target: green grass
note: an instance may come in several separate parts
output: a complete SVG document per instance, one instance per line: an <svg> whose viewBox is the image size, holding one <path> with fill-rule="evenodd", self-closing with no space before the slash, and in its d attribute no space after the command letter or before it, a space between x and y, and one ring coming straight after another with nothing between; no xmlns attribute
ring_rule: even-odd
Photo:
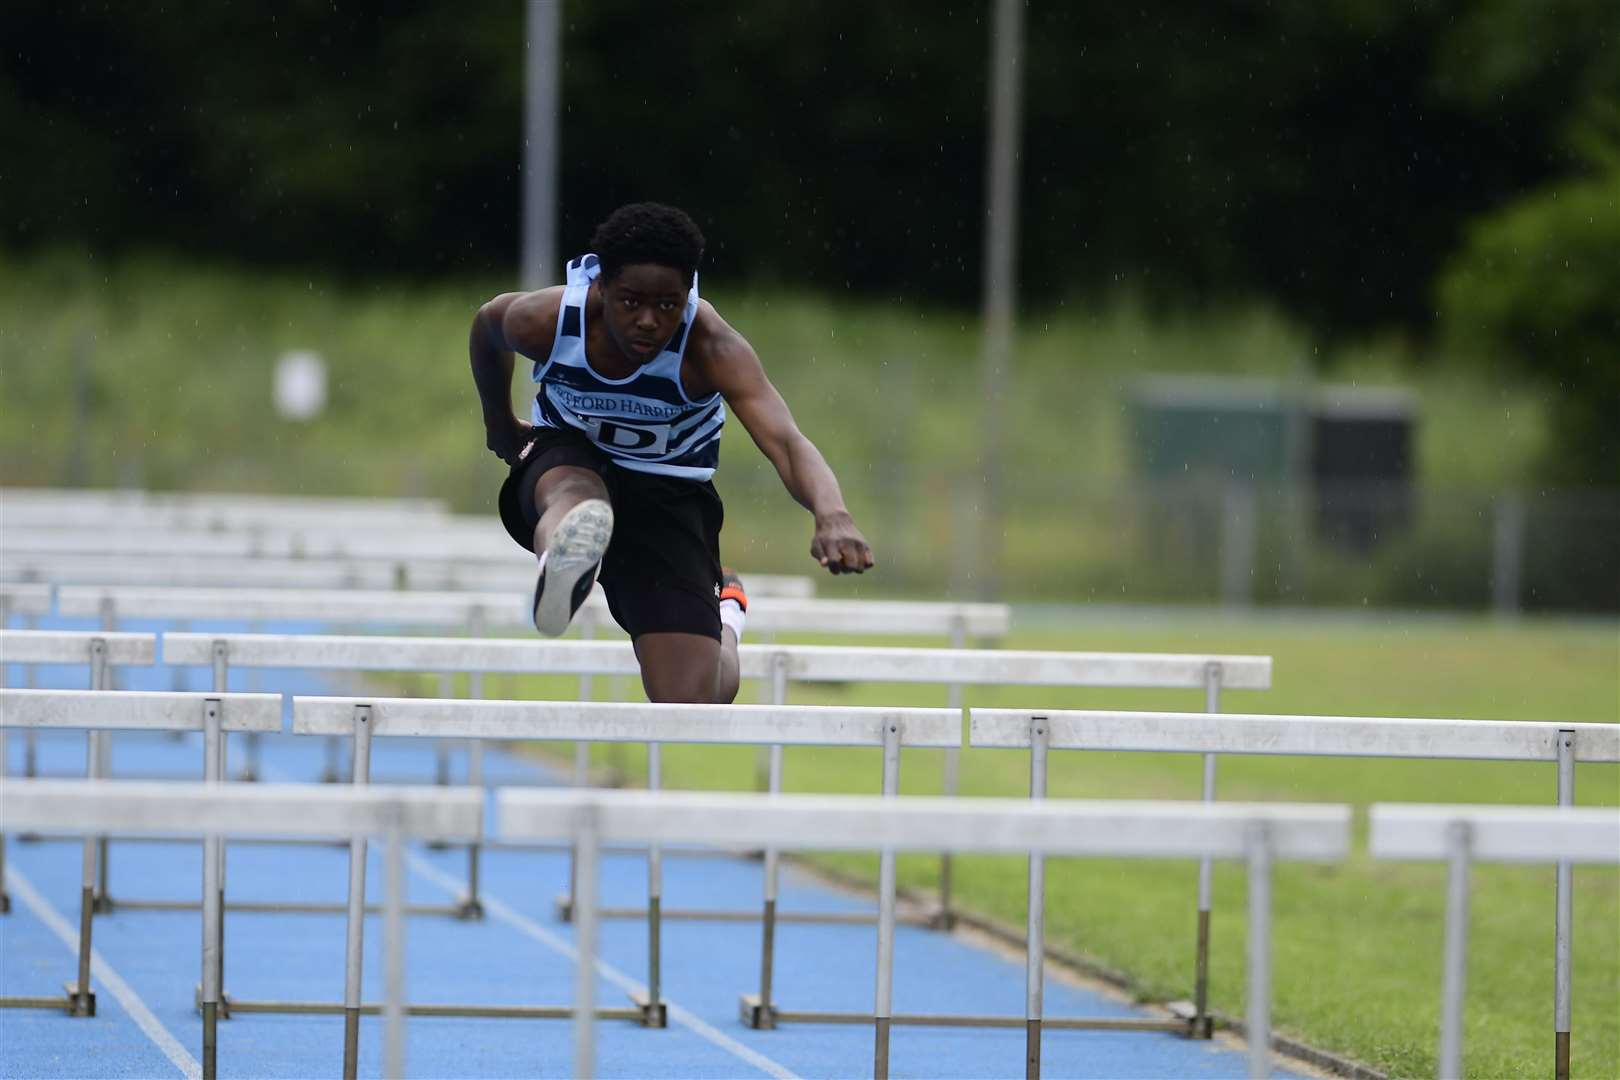
<svg viewBox="0 0 1620 1080"><path fill-rule="evenodd" d="M479 303L505 286L498 281L358 284L194 265L159 256L106 262L70 253L19 260L0 254L0 484L84 483L170 489L436 496L464 511L488 511L503 469L487 452L466 357L467 326ZM1146 309L1128 299L1024 313L1006 402L1004 595L1017 599L1209 600L1216 585L1217 484L1155 504L1133 478L1126 402L1133 379L1157 372L1213 372L1289 378L1310 370L1336 382L1403 386L1418 398L1417 479L1446 497L1426 499L1410 530L1373 553L1339 552L1308 537L1298 508L1267 501L1258 596L1299 602L1463 606L1488 597L1490 520L1485 495L1525 480L1545 438L1545 406L1536 392L1394 342L1372 342L1318 355L1300 328L1260 307L1179 315ZM977 514L980 443L979 327L971 316L917 306L731 290L713 282L718 308L752 340L799 421L832 463L884 569L875 579L839 587L873 594L969 594L977 588L961 537ZM727 501L726 558L758 572L804 572L811 529L739 426L726 440L718 483ZM330 366L330 400L325 416L307 424L280 420L269 406L274 360L290 349L314 349ZM521 365L513 397L526 402L528 385Z"/></svg>
<svg viewBox="0 0 1620 1080"><path fill-rule="evenodd" d="M1440 865L1376 863L1365 855L1364 808L1377 800L1550 804L1556 789L1552 766L1532 764L1239 757L1220 760L1218 784L1222 799L1346 802L1358 808L1355 855L1342 866L1281 866L1275 884L1275 1022L1279 1030L1402 1077L1433 1075L1437 1039L1444 874ZM1006 644L1019 648L1258 653L1276 658L1273 690L1227 693L1225 710L1614 722L1620 714L1620 631L1614 623L1493 623L1481 620L1211 618L1192 616L1107 622L1094 618L1068 626L1020 631ZM1551 1043L1553 870L1482 865L1475 870L1467 1018L1467 1075L1530 1076L1548 1072ZM1048 939L1131 975L1145 998L1167 1000L1189 996L1197 870L1188 864L1129 860L1056 860L1048 868ZM1575 874L1574 1071L1581 1076L1620 1074L1620 873L1584 867ZM1195 757L1146 754L1058 754L1051 762L1050 791L1056 797L1198 798L1201 766ZM1215 1008L1242 1014L1245 889L1241 869L1222 866L1217 873L1210 991ZM986 688L967 691L969 705L1200 709L1200 692ZM787 754L785 787L798 792L871 792L879 785L879 762L874 752L793 749ZM966 856L957 863L959 903L1016 925L1025 917L1024 870L1018 860ZM756 754L751 748L672 747L663 755L666 786L745 791L753 785ZM1027 756L1011 751L968 750L962 757L962 791L969 796L1027 794ZM794 688L794 702L942 705L941 687L850 685ZM1620 806L1620 769L1583 764L1577 771L1578 804ZM942 759L938 752L914 751L902 763L902 791L938 794ZM575 680L500 679L485 684L490 695L573 696ZM637 781L645 764L640 747L597 747L597 761ZM935 860L911 856L900 861L900 883L925 890L935 886ZM826 856L822 863L875 881L875 862L867 856ZM598 696L636 692L627 680L598 681Z"/></svg>

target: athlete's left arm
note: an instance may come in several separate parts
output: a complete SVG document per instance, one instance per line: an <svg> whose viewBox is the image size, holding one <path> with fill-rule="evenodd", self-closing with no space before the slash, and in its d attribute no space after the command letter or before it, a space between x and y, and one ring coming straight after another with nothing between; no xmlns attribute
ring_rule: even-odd
<svg viewBox="0 0 1620 1080"><path fill-rule="evenodd" d="M860 573L874 565L872 549L846 509L837 479L817 447L800 431L784 399L770 382L753 347L704 301L688 352L701 385L688 388L696 392L718 391L777 471L788 492L814 516L815 530L809 553L832 573Z"/></svg>

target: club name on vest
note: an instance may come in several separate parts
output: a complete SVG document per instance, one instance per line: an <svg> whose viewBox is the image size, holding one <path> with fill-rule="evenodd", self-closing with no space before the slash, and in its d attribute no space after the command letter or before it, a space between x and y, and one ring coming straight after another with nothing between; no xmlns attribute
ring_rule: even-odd
<svg viewBox="0 0 1620 1080"><path fill-rule="evenodd" d="M591 439L606 449L634 454L661 455L667 451L671 429L670 422L680 416L689 406L671 404L628 395L605 394L555 386L549 388L557 405L574 414Z"/></svg>

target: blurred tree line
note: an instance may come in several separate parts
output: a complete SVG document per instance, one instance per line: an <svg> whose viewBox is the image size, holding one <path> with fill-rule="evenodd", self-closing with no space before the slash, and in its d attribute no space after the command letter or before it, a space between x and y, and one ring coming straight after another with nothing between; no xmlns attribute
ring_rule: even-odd
<svg viewBox="0 0 1620 1080"><path fill-rule="evenodd" d="M1326 340L1392 329L1446 339L1541 376L1564 403L1561 478L1612 483L1620 478L1620 18L1611 0L1325 1L1169 0L1127 6L1032 0L1027 16L1020 281L1028 303L1116 291L1183 306L1259 297L1286 308ZM502 274L518 263L525 31L520 0L469 6L422 0L165 5L10 0L0 12L0 244L21 251L73 242L106 252L145 247L363 276ZM568 254L615 204L649 197L689 207L711 237L707 267L725 279L856 290L970 308L980 293L989 2L782 0L652 7L634 0L564 0L560 231Z"/></svg>

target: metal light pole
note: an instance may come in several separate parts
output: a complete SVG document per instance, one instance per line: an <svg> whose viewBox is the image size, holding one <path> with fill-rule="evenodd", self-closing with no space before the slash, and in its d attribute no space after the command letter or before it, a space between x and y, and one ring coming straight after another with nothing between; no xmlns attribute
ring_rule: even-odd
<svg viewBox="0 0 1620 1080"><path fill-rule="evenodd" d="M560 74L560 29L562 0L526 0L527 43L522 223L523 237L521 272L521 288L534 290L552 282L555 277L553 262L556 258L557 157Z"/></svg>
<svg viewBox="0 0 1620 1080"><path fill-rule="evenodd" d="M990 140L986 171L988 198L985 235L981 361L982 445L975 569L977 593L988 600L996 597L1000 590L1002 500L1000 495L1005 419L1005 393L1012 376L1013 314L1016 279L1016 252L1024 8L1026 0L995 0L994 27L991 42L991 97Z"/></svg>

